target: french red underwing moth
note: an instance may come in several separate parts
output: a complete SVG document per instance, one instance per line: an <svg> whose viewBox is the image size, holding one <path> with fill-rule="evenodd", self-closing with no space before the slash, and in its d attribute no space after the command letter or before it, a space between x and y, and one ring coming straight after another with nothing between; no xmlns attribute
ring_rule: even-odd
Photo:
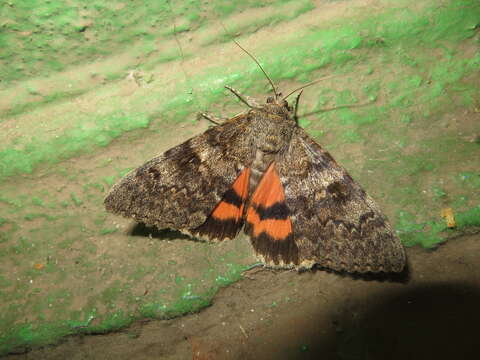
<svg viewBox="0 0 480 360"><path fill-rule="evenodd" d="M272 85L274 96L268 97L265 104L260 104L232 88L226 87L248 106L247 110L169 150L129 173L113 186L105 200L106 210L161 229L175 229L197 238L220 242L236 237L242 228L249 239L256 255L265 265L280 268L310 268L315 265L339 271L358 272L402 272L406 262L404 249L385 216L372 199L333 158L298 125L297 109L301 91L292 106L277 91L273 83L255 58L242 48L257 63Z"/></svg>

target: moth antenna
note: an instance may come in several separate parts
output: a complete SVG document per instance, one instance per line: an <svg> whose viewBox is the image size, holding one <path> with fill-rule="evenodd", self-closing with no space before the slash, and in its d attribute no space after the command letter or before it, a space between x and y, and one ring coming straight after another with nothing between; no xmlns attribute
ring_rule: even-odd
<svg viewBox="0 0 480 360"><path fill-rule="evenodd" d="M299 101L301 96L303 92L303 88L298 94L295 101L294 110L294 115L293 117L297 125L298 125L298 113Z"/></svg>
<svg viewBox="0 0 480 360"><path fill-rule="evenodd" d="M232 39L236 44L236 45L244 51L247 55L251 57L261 70L265 76L268 80L272 88L275 95L276 100L279 96L276 90L275 86L273 82L264 69L254 56L250 53L244 48L234 39Z"/></svg>
<svg viewBox="0 0 480 360"><path fill-rule="evenodd" d="M335 75L331 75L331 76L324 77L311 82L307 84L297 88L289 93L285 96L284 96L282 100L285 100L290 96L296 92L305 88L313 85L319 82L335 77Z"/></svg>
<svg viewBox="0 0 480 360"><path fill-rule="evenodd" d="M237 46L242 50L256 63L263 73L269 82L272 88L275 95L275 98L278 99L279 95L272 80L258 61L252 54L243 47L232 37L232 39ZM220 21L221 24L227 34L229 34L224 24Z"/></svg>

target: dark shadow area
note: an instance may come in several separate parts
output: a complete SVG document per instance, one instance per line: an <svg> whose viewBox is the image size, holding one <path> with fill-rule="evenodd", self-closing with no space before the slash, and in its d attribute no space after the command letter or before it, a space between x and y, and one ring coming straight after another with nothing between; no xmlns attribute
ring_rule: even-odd
<svg viewBox="0 0 480 360"><path fill-rule="evenodd" d="M354 305L341 311L332 320L336 333L334 337L328 336L330 344L319 340L323 337L319 334L318 343L312 342L308 352L297 358L302 359L378 360L436 359L480 359L480 351L478 329L480 322L480 289L467 285L452 283L442 283L411 289L396 295L391 294L371 299L371 303L365 303L359 306Z"/></svg>
<svg viewBox="0 0 480 360"><path fill-rule="evenodd" d="M351 273L344 271L337 271L322 267L315 266L310 270L309 269L298 271L301 273L307 271L313 271L311 272L321 271L335 274L341 277L347 277L355 279L360 279L366 281L392 282L407 284L410 279L410 269L408 261L403 271L398 273L387 273L383 272L375 273L370 272L364 273Z"/></svg>
<svg viewBox="0 0 480 360"><path fill-rule="evenodd" d="M150 237L161 240L176 240L181 239L198 241L178 231L168 229L164 229L160 230L153 226L148 226L142 223L137 223L132 226L128 232L129 235L133 236L146 237Z"/></svg>

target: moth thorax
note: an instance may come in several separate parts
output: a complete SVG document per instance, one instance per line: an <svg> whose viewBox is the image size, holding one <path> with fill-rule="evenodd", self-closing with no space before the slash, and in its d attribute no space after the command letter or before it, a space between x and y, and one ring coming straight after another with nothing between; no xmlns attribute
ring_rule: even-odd
<svg viewBox="0 0 480 360"><path fill-rule="evenodd" d="M286 147L289 143L294 129L296 125L288 113L281 114L281 115L274 113L263 111L258 111L255 115L255 127L254 131L255 137L255 148L261 150L266 153L277 153Z"/></svg>
<svg viewBox="0 0 480 360"><path fill-rule="evenodd" d="M290 141L292 134L293 129L285 124L281 124L276 127L271 127L268 131L258 135L257 138L257 148L266 153L277 153L286 148Z"/></svg>

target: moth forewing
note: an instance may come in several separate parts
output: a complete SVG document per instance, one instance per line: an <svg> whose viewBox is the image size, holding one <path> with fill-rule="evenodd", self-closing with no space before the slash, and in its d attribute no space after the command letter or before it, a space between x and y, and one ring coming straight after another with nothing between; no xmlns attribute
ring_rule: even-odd
<svg viewBox="0 0 480 360"><path fill-rule="evenodd" d="M111 189L105 200L107 210L162 229L167 228L178 230L196 237L213 241L222 241L234 238L243 227L256 255L267 266L286 268L310 268L315 265L341 271L358 272L402 272L406 262L404 249L383 213L357 182L319 145L298 125L297 111L300 92L292 108L276 89L273 83L256 59L254 59L269 80L274 94L262 105L232 88L227 88L249 107L247 111L217 125L156 157L130 173ZM290 93L301 90L304 86Z"/></svg>

